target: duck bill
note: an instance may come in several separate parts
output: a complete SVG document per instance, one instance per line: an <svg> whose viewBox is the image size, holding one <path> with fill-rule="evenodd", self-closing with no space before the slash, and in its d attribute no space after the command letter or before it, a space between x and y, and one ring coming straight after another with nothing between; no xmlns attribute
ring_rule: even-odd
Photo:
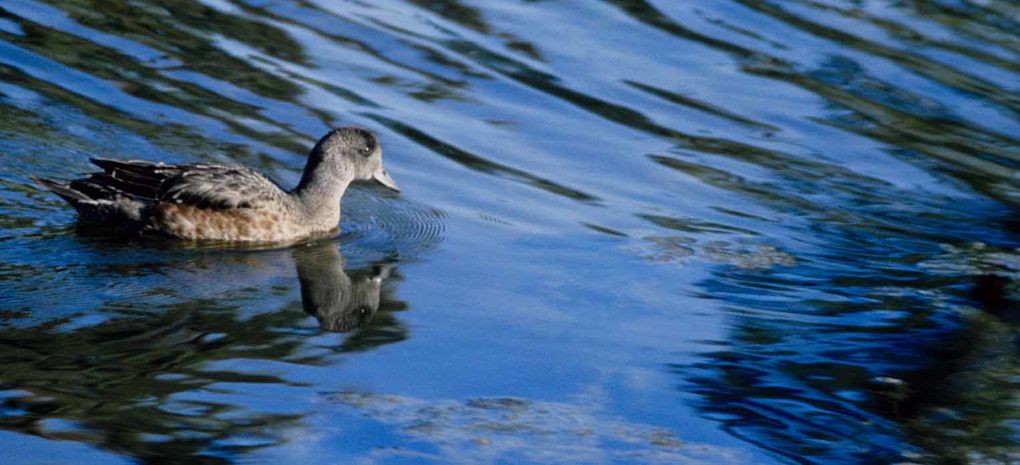
<svg viewBox="0 0 1020 465"><path fill-rule="evenodd" d="M373 173L373 179L384 186L396 192L400 192L400 189L393 179L389 175L386 170L381 167Z"/></svg>

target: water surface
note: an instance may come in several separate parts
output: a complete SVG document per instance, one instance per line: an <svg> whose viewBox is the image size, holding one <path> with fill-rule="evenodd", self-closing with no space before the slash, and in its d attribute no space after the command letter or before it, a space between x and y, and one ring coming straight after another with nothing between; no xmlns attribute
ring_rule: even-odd
<svg viewBox="0 0 1020 465"><path fill-rule="evenodd" d="M1020 6L1009 1L644 1L560 2L181 0L3 0L0 14L0 463L308 463L648 463L679 464L1015 463L1020 461L1020 340L1016 308L1020 237ZM30 183L30 175L69 178L89 170L88 157L241 164L261 169L285 185L297 182L308 149L329 127L361 125L380 134L389 171L405 190L399 196L362 186L345 196L341 238L282 249L241 250L122 240L79 228L66 204Z"/></svg>

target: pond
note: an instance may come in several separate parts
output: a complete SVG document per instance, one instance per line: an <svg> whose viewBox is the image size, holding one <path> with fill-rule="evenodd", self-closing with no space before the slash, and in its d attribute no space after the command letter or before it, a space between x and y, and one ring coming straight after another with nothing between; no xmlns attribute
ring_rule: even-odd
<svg viewBox="0 0 1020 465"><path fill-rule="evenodd" d="M1017 311L1020 229L1020 5L1010 1L877 0L563 1L2 0L0 15L0 462L15 464L451 463L530 464L947 464L1020 462L1020 317ZM90 171L89 157L251 166L289 187L298 181L309 147L331 127L356 124L377 133L400 194L360 185L344 197L341 237L282 248L245 249L120 238L78 226L73 210L29 177L71 178Z"/></svg>

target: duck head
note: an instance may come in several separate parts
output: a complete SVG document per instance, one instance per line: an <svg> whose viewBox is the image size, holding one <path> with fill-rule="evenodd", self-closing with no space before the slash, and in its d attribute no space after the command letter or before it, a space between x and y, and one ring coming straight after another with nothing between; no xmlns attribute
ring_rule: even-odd
<svg viewBox="0 0 1020 465"><path fill-rule="evenodd" d="M351 181L364 181L373 180L394 191L400 192L399 187L386 171L382 159L382 150L377 138L369 131L360 127L346 126L331 130L318 141L310 153L302 183L324 175L334 178Z"/></svg>

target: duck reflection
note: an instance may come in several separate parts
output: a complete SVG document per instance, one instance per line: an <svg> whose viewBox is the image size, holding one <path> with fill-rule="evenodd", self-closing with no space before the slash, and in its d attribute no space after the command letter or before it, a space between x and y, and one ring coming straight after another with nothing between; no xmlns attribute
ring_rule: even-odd
<svg viewBox="0 0 1020 465"><path fill-rule="evenodd" d="M304 364L321 367L339 365L342 353L362 351L405 340L409 334L396 316L409 305L397 299L387 281L400 275L392 262L365 260L355 251L346 262L335 239L290 249L201 253L181 248L150 254L155 264L138 265L137 249L113 245L105 251L130 257L92 270L104 279L115 275L127 289L142 288L149 294L112 296L92 302L86 313L103 317L100 323L71 324L72 315L39 316L33 324L0 324L0 431L80 442L136 459L140 463L177 463L226 464L246 461L245 454L284 443L288 432L304 421L303 413L285 413L288 402L252 403L247 400L270 384L285 390L295 385L287 376L260 372L260 363L237 364L230 361L243 360L288 363L297 370ZM336 351L319 351L302 328L308 315L296 309L295 285L299 285L302 307L317 319L323 331L350 331ZM216 389L227 380L236 396L224 396ZM247 443L242 449L233 445L240 437ZM125 434L125 418L131 418L131 430Z"/></svg>
<svg viewBox="0 0 1020 465"><path fill-rule="evenodd" d="M294 249L293 255L297 269L302 305L305 311L317 319L322 330L334 332L348 332L366 325L372 321L379 309L383 284L390 277L393 267L392 263L380 262L372 265L367 269L346 271L344 259L335 243L326 242L320 244Z"/></svg>

